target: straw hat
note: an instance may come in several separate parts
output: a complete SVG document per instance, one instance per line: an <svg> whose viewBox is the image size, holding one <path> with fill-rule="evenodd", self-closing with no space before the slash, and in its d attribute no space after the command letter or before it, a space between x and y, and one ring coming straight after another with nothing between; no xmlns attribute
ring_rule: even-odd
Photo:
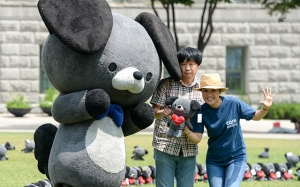
<svg viewBox="0 0 300 187"><path fill-rule="evenodd" d="M218 89L222 92L224 92L228 90L228 88L222 86L220 75L216 73L212 74L203 74L200 81L200 88L196 88L199 90L204 89L202 88L213 89Z"/></svg>

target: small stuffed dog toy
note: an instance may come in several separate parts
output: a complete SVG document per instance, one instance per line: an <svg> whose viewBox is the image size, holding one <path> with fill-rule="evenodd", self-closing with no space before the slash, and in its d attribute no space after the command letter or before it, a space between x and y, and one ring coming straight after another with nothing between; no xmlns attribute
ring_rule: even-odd
<svg viewBox="0 0 300 187"><path fill-rule="evenodd" d="M134 149L133 154L134 154L131 158L134 160L144 160L143 156L149 153L148 152L146 149L145 149L139 146L134 146Z"/></svg>
<svg viewBox="0 0 300 187"><path fill-rule="evenodd" d="M171 106L171 108L173 112L172 119L168 122L169 130L167 131L167 135L170 139L170 137L174 137L178 138L181 137L183 131L186 125L191 131L193 129L192 125L188 119L192 118L196 111L197 110L201 107L200 103L195 100L189 100L184 98L180 98L176 96L171 96L166 99L165 103L167 106Z"/></svg>
<svg viewBox="0 0 300 187"><path fill-rule="evenodd" d="M23 151L25 153L30 153L34 151L35 147L35 142L33 142L28 139L26 139L25 142L25 148L24 148L20 151Z"/></svg>
<svg viewBox="0 0 300 187"><path fill-rule="evenodd" d="M269 158L270 153L269 152L269 148L264 148L264 151L259 154L258 157L261 158Z"/></svg>
<svg viewBox="0 0 300 187"><path fill-rule="evenodd" d="M51 181L55 187L61 186L76 187L93 187L97 186L114 187L120 186L125 174L126 166L124 137L135 133L151 125L154 120L154 113L152 107L145 103L152 95L161 77L162 61L173 79L180 80L181 76L174 39L165 24L153 14L142 12L134 20L119 14L111 12L109 5L105 0L39 0L37 6L42 19L48 29L49 34L43 46L41 57L44 70L50 82L60 93L54 103L51 111L54 119L60 123L56 133L44 140L41 134L46 134L49 126L41 126L35 138L39 140L35 144L47 145L48 151L38 151L35 155L38 161L39 168L44 173L48 173Z"/></svg>
<svg viewBox="0 0 300 187"><path fill-rule="evenodd" d="M4 161L9 159L6 157L7 149L5 146L1 145L0 146L0 161Z"/></svg>
<svg viewBox="0 0 300 187"><path fill-rule="evenodd" d="M11 142L7 142L3 145L8 149L6 150L15 150L15 146L10 143Z"/></svg>

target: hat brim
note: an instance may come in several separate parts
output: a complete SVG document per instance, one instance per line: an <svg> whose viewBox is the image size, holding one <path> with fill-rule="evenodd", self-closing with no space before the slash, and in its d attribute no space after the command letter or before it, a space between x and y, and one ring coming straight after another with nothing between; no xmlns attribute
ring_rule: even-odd
<svg viewBox="0 0 300 187"><path fill-rule="evenodd" d="M202 86L204 87L196 88L194 89L196 90L200 90L200 91L205 88L208 89L218 89L222 92L224 92L228 90L229 88L222 87L216 86Z"/></svg>

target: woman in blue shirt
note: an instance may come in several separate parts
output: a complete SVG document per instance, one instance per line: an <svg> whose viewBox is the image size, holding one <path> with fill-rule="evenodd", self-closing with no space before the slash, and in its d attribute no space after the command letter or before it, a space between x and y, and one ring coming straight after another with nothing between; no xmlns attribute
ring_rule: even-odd
<svg viewBox="0 0 300 187"><path fill-rule="evenodd" d="M209 139L208 140L208 149L206 157L206 164L209 183L210 187L239 187L241 183L245 169L247 159L246 148L243 137L240 123L240 119L253 120L261 120L266 115L272 104L272 101L275 94L274 92L272 95L270 87L263 90L264 96L264 101L259 101L263 106L260 110L256 110L244 102L233 96L220 96L221 93L226 91L229 89L222 86L219 74L203 74L200 81L200 89L202 92L202 96L205 102L201 107L201 111L200 109L191 120L192 123L200 124L203 133L205 125Z"/></svg>

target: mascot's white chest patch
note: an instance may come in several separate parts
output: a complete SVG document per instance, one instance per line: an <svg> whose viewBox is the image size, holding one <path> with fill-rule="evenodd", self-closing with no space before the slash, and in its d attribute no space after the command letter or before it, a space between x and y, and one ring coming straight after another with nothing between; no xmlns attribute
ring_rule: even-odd
<svg viewBox="0 0 300 187"><path fill-rule="evenodd" d="M96 120L92 123L87 132L85 144L86 144L86 149L89 156L92 161L107 172L113 173L117 173L124 169L126 163L125 158L126 155L125 150L124 138L122 128L118 128L110 117L105 117L100 120Z"/></svg>

